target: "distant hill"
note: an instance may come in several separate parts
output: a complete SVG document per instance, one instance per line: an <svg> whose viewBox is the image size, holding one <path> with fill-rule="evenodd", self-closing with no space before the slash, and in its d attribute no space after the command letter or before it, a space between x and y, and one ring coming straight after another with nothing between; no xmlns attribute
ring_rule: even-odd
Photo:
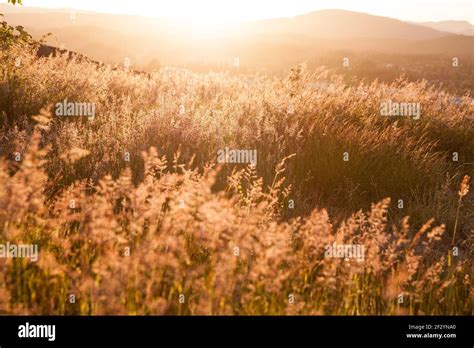
<svg viewBox="0 0 474 348"><path fill-rule="evenodd" d="M428 22L418 23L424 26L437 30L447 32L454 34L466 35L470 36L474 36L474 25L466 21L443 21L439 22Z"/></svg>
<svg viewBox="0 0 474 348"><path fill-rule="evenodd" d="M256 23L253 27L265 32L282 33L296 33L310 35L314 37L329 39L347 39L351 38L364 39L378 39L382 38L389 39L420 40L439 38L447 34L440 31L415 24L405 22L390 18L343 10L322 10L290 18L286 18L269 20Z"/></svg>
<svg viewBox="0 0 474 348"><path fill-rule="evenodd" d="M10 24L23 25L36 39L49 32L54 34L46 41L50 45L75 51L99 61L111 63L130 58L134 67L140 70L157 62L162 65L217 64L231 64L234 57L239 57L243 65L270 68L284 67L317 56L322 52L337 51L346 54L353 52L375 52L391 54L445 54L453 56L473 55L474 37L458 35L420 25L389 18L342 10L324 10L294 17L242 23L216 32L213 36L200 35L191 24L184 22L180 23L158 18L78 12L71 16L71 10L54 10L16 7L0 5L0 13L5 13L5 18Z"/></svg>

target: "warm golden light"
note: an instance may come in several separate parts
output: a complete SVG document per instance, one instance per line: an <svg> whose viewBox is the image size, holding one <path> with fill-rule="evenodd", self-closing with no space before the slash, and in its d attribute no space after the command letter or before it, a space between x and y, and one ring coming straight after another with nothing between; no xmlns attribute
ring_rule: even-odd
<svg viewBox="0 0 474 348"><path fill-rule="evenodd" d="M418 21L435 21L448 19L455 20L466 20L472 23L474 14L471 0L459 0L451 5L433 0L400 0L396 2L365 0L229 0L142 0L138 1L120 0L24 0L25 6L30 6L54 8L72 8L100 12L141 15L182 19L196 23L203 27L232 22L255 20L279 17L290 17L314 11L325 9L342 9L407 20ZM7 0L0 0L1 4Z"/></svg>

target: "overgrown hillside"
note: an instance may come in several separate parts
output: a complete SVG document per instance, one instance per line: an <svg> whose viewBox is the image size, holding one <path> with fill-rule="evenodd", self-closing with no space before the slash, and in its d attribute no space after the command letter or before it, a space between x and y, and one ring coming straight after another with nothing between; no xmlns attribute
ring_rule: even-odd
<svg viewBox="0 0 474 348"><path fill-rule="evenodd" d="M0 52L0 242L38 244L39 260L0 258L0 313L73 314L472 314L472 235L474 212L468 183L474 172L474 104L471 96L458 97L420 82L412 83L401 79L389 85L378 82L348 88L341 77L327 70L307 71L301 66L295 67L285 79L261 76L234 76L222 73L194 74L186 70L164 69L148 76L62 57L37 59L32 47L12 45ZM381 106L388 101L421 105L420 117L382 117ZM219 163L217 154L225 148L256 151L256 165ZM335 244L364 246L363 260L327 256L327 246ZM93 107L93 115L80 116L58 112L58 104L83 103Z"/></svg>

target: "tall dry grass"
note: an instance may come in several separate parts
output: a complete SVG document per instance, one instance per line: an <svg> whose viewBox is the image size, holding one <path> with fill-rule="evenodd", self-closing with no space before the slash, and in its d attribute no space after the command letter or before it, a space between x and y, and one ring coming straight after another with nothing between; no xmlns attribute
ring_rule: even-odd
<svg viewBox="0 0 474 348"><path fill-rule="evenodd" d="M414 84L400 79L390 85L378 83L349 88L327 70L310 73L295 68L287 79L192 73L184 70L163 70L148 77L61 57L38 59L27 50L14 48L1 53L0 108L2 114L0 188L0 242L39 244L40 257L37 263L22 259L0 259L0 309L1 313L75 314L472 314L471 261L473 210L468 194L462 206L457 193L460 180L473 172L474 144L473 104L471 96L464 96L462 105L452 103L453 96L422 81ZM379 113L380 103L388 99L421 103L424 111L420 120L382 118ZM65 100L95 103L97 116L93 122L83 118L65 119L53 116L54 104ZM258 166L216 165L216 151L225 147L258 150ZM324 247L333 243L363 245L366 251L364 262L324 257ZM342 160L345 151L351 156L347 163ZM452 152L460 154L458 162L452 160ZM397 207L398 199L405 201L402 209Z"/></svg>

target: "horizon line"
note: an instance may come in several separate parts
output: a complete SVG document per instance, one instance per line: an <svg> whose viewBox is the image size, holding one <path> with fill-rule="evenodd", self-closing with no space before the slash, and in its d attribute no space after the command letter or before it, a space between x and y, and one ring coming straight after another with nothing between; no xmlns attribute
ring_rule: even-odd
<svg viewBox="0 0 474 348"><path fill-rule="evenodd" d="M376 17L387 18L413 24L435 23L450 22L448 21L457 22L466 22L473 26L474 26L474 20L472 21L465 19L448 19L438 20L420 21L410 20L370 13L368 12L357 11L340 8L333 8L329 9L318 9L287 16L278 16L264 17L256 19L249 19L235 20L231 21L227 20L225 21L233 24L240 23L246 23L280 19L290 19L315 13L329 11L340 11L360 14L364 14ZM59 8L27 5L14 5L0 1L0 4L13 9L28 8L29 10L33 10L57 12L68 12L75 11L76 13L95 14L115 16L120 16L141 17L153 19L172 20L183 20L190 19L190 17L182 16L160 16L135 13L117 12L108 12L97 10L93 10L70 7L63 7ZM14 11L18 13L22 11Z"/></svg>

